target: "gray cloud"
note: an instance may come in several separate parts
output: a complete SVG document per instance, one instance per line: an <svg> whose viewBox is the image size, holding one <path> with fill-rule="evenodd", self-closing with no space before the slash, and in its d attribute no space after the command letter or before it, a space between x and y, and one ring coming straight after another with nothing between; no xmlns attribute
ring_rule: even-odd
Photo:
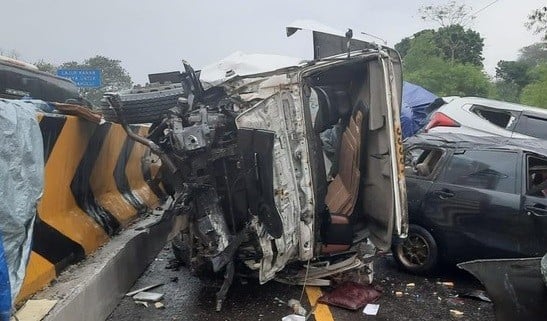
<svg viewBox="0 0 547 321"><path fill-rule="evenodd" d="M42 59L56 63L74 60L78 61L99 54L120 60L136 82L145 82L147 73L180 69L180 60L185 59L198 68L218 60L238 50L250 53L270 53L307 58L311 57L311 46L309 34L296 34L294 38L285 38L284 27L295 19L313 19L342 30L348 27L380 36L393 45L402 38L426 27L433 27L419 20L417 10L422 4L434 2L400 0L384 1L351 0L347 1L302 0L252 1L235 0L227 1L187 1L165 0L147 1L113 0L78 1L62 0L12 0L2 5L3 16L0 20L0 48L18 50L24 60L32 62ZM525 17L531 10L545 4L543 0L502 0L486 10L482 11L472 27L485 37L485 67L491 74L498 60L516 58L518 49L539 39L524 28ZM478 9L488 4L491 0L468 0L469 4Z"/></svg>

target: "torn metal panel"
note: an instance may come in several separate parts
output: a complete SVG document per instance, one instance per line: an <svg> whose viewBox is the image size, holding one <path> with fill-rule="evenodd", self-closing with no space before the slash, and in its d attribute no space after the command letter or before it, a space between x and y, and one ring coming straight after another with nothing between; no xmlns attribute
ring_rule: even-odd
<svg viewBox="0 0 547 321"><path fill-rule="evenodd" d="M521 259L479 260L457 264L459 267L471 273L484 284L489 295L494 304L496 319L499 321L508 321L521 320L538 321L547 320L547 285L543 282L540 267L541 258L529 258Z"/></svg>
<svg viewBox="0 0 547 321"><path fill-rule="evenodd" d="M255 129L274 132L276 137L273 143L273 187L275 204L282 222L282 233L276 238L268 233L267 225L259 219L256 227L263 253L263 257L259 274L261 284L272 279L276 272L280 271L296 252L303 260L311 258L313 251L313 242L311 238L313 234L313 219L301 220L307 216L311 218L314 209L310 205L314 203L310 183L310 170L308 166L307 155L302 143L304 138L302 109L295 98L293 93L287 91L273 96L259 103L236 118L238 129Z"/></svg>
<svg viewBox="0 0 547 321"><path fill-rule="evenodd" d="M217 295L217 303L221 303L231 282L234 268L243 264L258 275L261 283L274 279L288 266L317 258L320 253L349 255L351 259L322 261L320 266L310 266L309 275L317 284L326 282L322 278L345 271L364 267L372 278L372 269L354 254L370 239L380 249L389 247L394 225L398 234L404 234L406 215L404 201L404 182L398 174L404 164L398 154L401 147L397 123L400 101L400 75L394 75L401 61L375 46L368 46L372 48L306 64L244 76L230 73L220 84L204 90L196 84L196 75L186 63L182 83L188 95L153 125L151 139L173 168L163 184L174 197L173 205L166 213L188 217L185 224L180 223L181 235L177 239L185 261L196 273L212 265L214 271L225 274L223 288ZM335 126L340 130L340 137L328 147L338 160L332 170L333 182L327 180L321 134ZM356 204L361 197L364 203ZM316 94L321 91L321 100ZM300 282L298 277L291 282Z"/></svg>

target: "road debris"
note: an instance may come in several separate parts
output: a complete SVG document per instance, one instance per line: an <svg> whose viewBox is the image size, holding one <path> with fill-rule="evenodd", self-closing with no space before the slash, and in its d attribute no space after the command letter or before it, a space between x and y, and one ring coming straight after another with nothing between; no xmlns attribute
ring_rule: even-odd
<svg viewBox="0 0 547 321"><path fill-rule="evenodd" d="M164 309L165 307L165 305L161 302L156 302L154 305L156 309Z"/></svg>
<svg viewBox="0 0 547 321"><path fill-rule="evenodd" d="M289 315L288 315L282 318L282 321L305 321L306 319L306 317L304 316L293 314Z"/></svg>
<svg viewBox="0 0 547 321"><path fill-rule="evenodd" d="M157 287L161 286L165 283L158 283L156 284L144 287L141 288L127 293L126 294L127 297L131 297L137 294L138 293L145 291L150 290Z"/></svg>
<svg viewBox="0 0 547 321"><path fill-rule="evenodd" d="M149 306L147 302L141 301L135 301L134 300L135 304L144 306L144 307L148 308L148 306Z"/></svg>
<svg viewBox="0 0 547 321"><path fill-rule="evenodd" d="M294 314L305 316L306 314L306 309L304 309L299 301L295 299L290 299L287 303L287 305L293 309Z"/></svg>
<svg viewBox="0 0 547 321"><path fill-rule="evenodd" d="M366 315L377 315L380 305L378 304L367 304L362 312Z"/></svg>
<svg viewBox="0 0 547 321"><path fill-rule="evenodd" d="M463 317L464 313L458 310L455 310L451 309L450 312L451 316L455 318L459 318Z"/></svg>
<svg viewBox="0 0 547 321"><path fill-rule="evenodd" d="M144 292L140 292L133 296L133 298L136 302L137 301L156 302L161 300L165 294L161 293L150 292L146 292L142 291Z"/></svg>
<svg viewBox="0 0 547 321"><path fill-rule="evenodd" d="M28 300L19 311L15 314L16 320L27 321L38 321L43 319L55 305L57 302L57 300L51 300L44 299L40 300Z"/></svg>
<svg viewBox="0 0 547 321"><path fill-rule="evenodd" d="M454 287L454 283L452 282L438 282L435 284L441 285L447 288L452 288Z"/></svg>
<svg viewBox="0 0 547 321"><path fill-rule="evenodd" d="M382 293L380 289L369 285L364 285L353 282L346 282L329 293L326 294L319 298L318 302L353 310L357 310L363 307L367 304L376 301Z"/></svg>

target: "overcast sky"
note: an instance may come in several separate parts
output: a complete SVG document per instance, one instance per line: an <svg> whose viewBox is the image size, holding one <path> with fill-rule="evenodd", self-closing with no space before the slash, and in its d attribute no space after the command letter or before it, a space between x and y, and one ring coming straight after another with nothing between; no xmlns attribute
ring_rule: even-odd
<svg viewBox="0 0 547 321"><path fill-rule="evenodd" d="M180 59L185 59L197 69L214 62L236 51L248 53L270 53L305 58L312 58L311 36L303 33L287 38L284 27L296 19L312 19L341 30L351 27L355 32L363 31L383 37L391 47L401 39L422 29L435 26L421 21L417 9L425 4L439 4L447 1L409 0L373 1L369 0L285 0L255 1L249 0L205 1L159 0L149 1L127 0L3 0L0 24L0 49L17 51L23 60L33 62L42 59L57 64L68 61L80 61L98 54L119 59L137 84L146 82L148 73L181 70ZM544 4L545 0L500 0L479 13L476 21L470 27L478 31L485 39L484 57L487 71L492 74L497 61L515 59L520 48L539 40L539 36L534 36L524 26L528 13ZM466 0L476 11L490 4L494 0Z"/></svg>

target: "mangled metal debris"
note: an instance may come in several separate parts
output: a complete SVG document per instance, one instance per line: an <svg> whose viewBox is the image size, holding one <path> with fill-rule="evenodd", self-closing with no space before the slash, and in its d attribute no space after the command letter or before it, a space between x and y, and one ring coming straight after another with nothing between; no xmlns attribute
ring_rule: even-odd
<svg viewBox="0 0 547 321"><path fill-rule="evenodd" d="M124 107L124 100L115 94L106 95L106 99L114 113L109 113L113 120L121 122L131 138L150 147L162 160L163 187L171 196L173 202L163 215L164 219L178 216L174 246L178 259L198 275L221 274L225 279L217 295L216 309L220 310L235 273L258 277L261 283L275 279L285 283L330 285L329 276L352 270L360 270L368 281L372 281L371 257L377 249L389 250L393 232L402 235L406 233L406 198L398 118L402 82L400 58L392 49L375 46L369 46L360 50L306 64L253 75L233 76L215 86L205 89L192 68L185 62L180 78L184 94L171 109L138 110ZM320 134L335 127L342 128L340 139L334 139L336 167L326 169ZM136 136L125 119L144 119L150 114L151 130L147 137ZM327 179L327 173L331 173L334 181Z"/></svg>
<svg viewBox="0 0 547 321"><path fill-rule="evenodd" d="M469 272L482 282L485 287L491 300L493 301L496 318L499 321L522 320L531 320L536 321L547 320L547 286L543 280L540 264L542 258L525 258L518 259L477 260L458 264L459 267Z"/></svg>

